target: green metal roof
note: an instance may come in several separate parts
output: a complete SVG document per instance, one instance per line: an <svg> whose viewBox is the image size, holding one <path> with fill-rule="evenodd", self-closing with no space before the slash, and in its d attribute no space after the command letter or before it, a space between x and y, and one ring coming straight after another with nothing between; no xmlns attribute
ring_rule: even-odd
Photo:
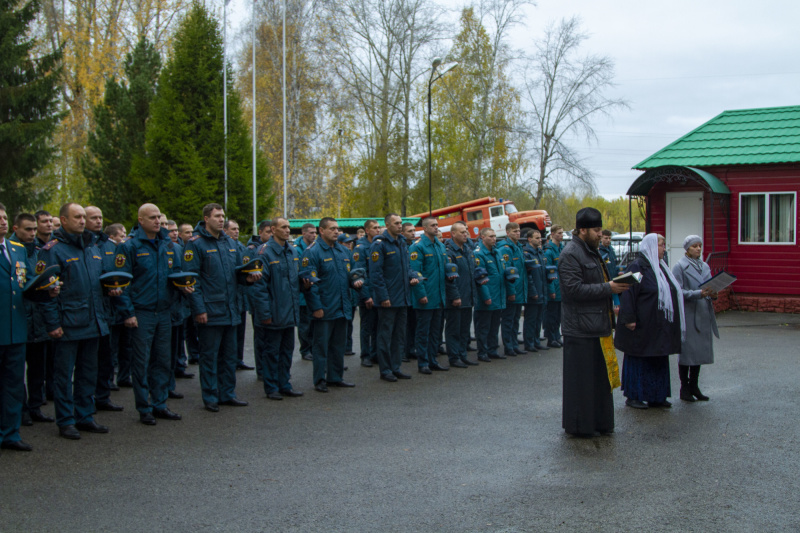
<svg viewBox="0 0 800 533"><path fill-rule="evenodd" d="M377 220L381 226L384 220L380 217L368 217L366 218L342 218L336 219L340 227L345 228L356 228L364 225L367 220ZM305 223L311 223L318 227L320 219L289 219L290 229L300 229ZM402 219L404 223L409 222L416 225L419 223L420 217L405 217Z"/></svg>
<svg viewBox="0 0 800 533"><path fill-rule="evenodd" d="M730 194L729 188L720 180L715 176L708 172L698 168L674 166L665 166L654 169L650 169L643 173L631 186L626 194L630 196L646 196L654 185L660 181L664 181L665 178L671 181L678 180L683 180L687 177L695 179L692 174L704 182L709 190L713 193L718 194Z"/></svg>
<svg viewBox="0 0 800 533"><path fill-rule="evenodd" d="M800 106L781 107L725 111L634 166L634 169L644 170L669 165L699 167L800 162Z"/></svg>

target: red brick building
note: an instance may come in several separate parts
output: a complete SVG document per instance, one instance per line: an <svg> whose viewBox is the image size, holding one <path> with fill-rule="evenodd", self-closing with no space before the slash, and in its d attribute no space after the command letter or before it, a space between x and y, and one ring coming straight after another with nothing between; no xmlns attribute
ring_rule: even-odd
<svg viewBox="0 0 800 533"><path fill-rule="evenodd" d="M722 268L738 277L732 292L721 296L717 308L800 313L800 246L797 241L797 197L800 190L800 106L726 111L634 166L644 172L630 187L628 195L645 203L647 232L656 232L666 236L671 265L683 255L682 241L686 235L698 234L704 237L704 258L715 272Z"/></svg>

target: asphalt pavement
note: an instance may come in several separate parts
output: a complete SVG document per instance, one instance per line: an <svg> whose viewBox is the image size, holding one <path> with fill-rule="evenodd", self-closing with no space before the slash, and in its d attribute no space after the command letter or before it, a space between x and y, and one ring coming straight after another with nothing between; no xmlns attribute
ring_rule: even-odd
<svg viewBox="0 0 800 533"><path fill-rule="evenodd" d="M557 349L427 376L416 373L415 362L403 364L414 379L395 383L379 381L377 368L360 368L358 356L346 358L346 378L358 387L318 393L311 387L311 364L295 356L292 381L305 397L268 401L253 371L238 371L237 396L250 401L248 408L224 407L216 414L203 410L198 380L179 380L178 388L187 398L169 401L170 408L184 416L181 422L159 420L155 427L139 424L130 388L112 394L112 399L126 407L123 413L99 413L98 421L111 427L108 435L85 434L79 442L59 438L54 423L22 428L23 439L35 447L32 453L3 451L0 455L0 532L311 531L531 532L536 531L799 531L800 525L800 431L797 422L800 399L800 315L728 312L719 316L721 338L715 345L716 363L702 368L700 385L711 401L687 403L678 400L677 357L671 357L673 409L626 409L620 390L614 391L616 430L612 436L585 440L566 437L561 427L561 351ZM248 329L247 360L252 363L251 333ZM43 411L53 414L52 401Z"/></svg>

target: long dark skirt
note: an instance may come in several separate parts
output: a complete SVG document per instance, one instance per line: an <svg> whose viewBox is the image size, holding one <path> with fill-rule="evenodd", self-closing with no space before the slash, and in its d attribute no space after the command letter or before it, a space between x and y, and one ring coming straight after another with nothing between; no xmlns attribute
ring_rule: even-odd
<svg viewBox="0 0 800 533"><path fill-rule="evenodd" d="M628 399L649 402L662 402L671 396L669 361L668 356L654 356L642 357L625 354L624 356L621 385L624 394Z"/></svg>
<svg viewBox="0 0 800 533"><path fill-rule="evenodd" d="M591 435L595 432L610 432L614 427L613 400L605 362L599 338L583 338L563 336L563 400L562 425L567 433L575 435Z"/></svg>

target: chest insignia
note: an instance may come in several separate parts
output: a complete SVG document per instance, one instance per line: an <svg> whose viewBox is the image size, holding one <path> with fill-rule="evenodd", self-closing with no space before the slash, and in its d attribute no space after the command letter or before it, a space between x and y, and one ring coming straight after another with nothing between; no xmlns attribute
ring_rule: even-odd
<svg viewBox="0 0 800 533"><path fill-rule="evenodd" d="M309 261L307 257L304 257L302 261L302 265L303 267L307 267L309 265Z"/></svg>
<svg viewBox="0 0 800 533"><path fill-rule="evenodd" d="M121 253L116 255L114 264L116 268L123 268L126 262L126 256Z"/></svg>
<svg viewBox="0 0 800 533"><path fill-rule="evenodd" d="M41 274L44 270L46 266L46 262L42 260L38 261L35 268L35 272L37 275Z"/></svg>

